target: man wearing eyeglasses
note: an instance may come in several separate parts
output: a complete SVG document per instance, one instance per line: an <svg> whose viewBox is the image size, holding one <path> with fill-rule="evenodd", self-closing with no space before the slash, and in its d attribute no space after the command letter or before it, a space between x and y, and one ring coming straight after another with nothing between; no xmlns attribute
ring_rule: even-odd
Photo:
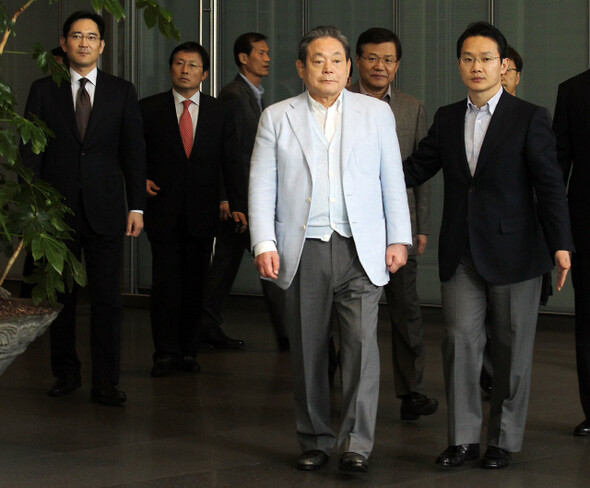
<svg viewBox="0 0 590 488"><path fill-rule="evenodd" d="M508 66L505 73L502 74L501 79L502 87L509 93L515 97L516 92L516 87L519 83L523 66L523 60L517 51L511 46L507 46L507 58Z"/></svg>
<svg viewBox="0 0 590 488"><path fill-rule="evenodd" d="M120 368L120 330L122 314L120 280L124 235L138 237L143 227L143 211L145 204L145 157L139 108L135 89L131 83L107 74L97 68L98 59L105 46L104 36L105 24L103 17L90 12L79 11L72 14L64 23L61 46L69 61L70 83L64 82L59 86L50 78L39 79L32 85L25 111L27 117L35 115L44 121L54 134L43 153L36 156L29 145L22 147L23 162L34 170L36 175L54 185L65 198L65 202L74 212L67 222L74 230L74 240L65 242L79 259L84 252L90 295L91 311L92 400L101 404L117 406L125 402L126 394L118 389ZM60 296L64 308L51 327L51 365L56 380L48 393L54 397L68 394L81 387L80 364L75 348L76 291Z"/></svg>
<svg viewBox="0 0 590 488"><path fill-rule="evenodd" d="M196 361L198 333L202 312L203 287L209 264L219 213L219 177L222 172L232 212L230 219L245 231L245 215L237 210L244 207L246 184L244 171L237 158L234 120L227 106L200 91L201 84L209 74L209 55L199 43L190 41L177 46L169 56L169 71L172 89L140 100L147 157L147 190L146 230L152 249L151 323L154 346L152 377L164 377L179 373L198 373L201 365Z"/></svg>
<svg viewBox="0 0 590 488"><path fill-rule="evenodd" d="M448 414L448 448L435 460L440 466L455 467L479 458L482 412L479 379L486 336L484 321L488 311L491 333L491 355L494 371L487 436L487 449L481 461L482 468L494 469L508 467L513 453L521 450L527 413L533 346L543 274L557 264L557 289L561 290L570 266L569 251L573 250L565 191L555 149L555 140L547 110L506 94L501 85L501 76L507 70L506 41L500 30L485 22L470 24L457 41L458 69L468 92L468 99L439 109L427 136L420 143L418 151L403 163L408 186L420 185L442 169L444 180L444 204L439 243L439 269L446 334L442 347Z"/></svg>
<svg viewBox="0 0 590 488"><path fill-rule="evenodd" d="M423 375L424 371L425 351L419 301L416 288L417 266L417 256L425 251L430 224L430 181L407 191L412 226L413 246L408 249L408 260L405 266L390 276L390 282L384 286L392 328L392 355L396 394L402 400L400 414L402 420L415 420L424 415L431 415L437 410L438 400L426 396ZM402 159L410 156L427 132L427 117L425 108L421 102L395 88L393 82L400 64L402 52L401 43L396 34L386 28L370 28L359 36L356 47L356 65L361 79L348 89L353 92L362 93L388 102L395 116L397 133Z"/></svg>

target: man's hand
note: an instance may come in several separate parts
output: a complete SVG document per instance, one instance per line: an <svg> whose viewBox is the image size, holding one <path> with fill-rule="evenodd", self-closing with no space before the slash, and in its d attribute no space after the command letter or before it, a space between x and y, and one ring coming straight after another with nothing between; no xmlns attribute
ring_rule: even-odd
<svg viewBox="0 0 590 488"><path fill-rule="evenodd" d="M240 233L244 233L246 230L248 226L247 220L245 214L241 212L231 212L231 216L236 226L236 230Z"/></svg>
<svg viewBox="0 0 590 488"><path fill-rule="evenodd" d="M229 203L226 201L221 201L219 205L219 218L221 222L227 221L230 219L231 215Z"/></svg>
<svg viewBox="0 0 590 488"><path fill-rule="evenodd" d="M426 247L427 243L427 235L423 234L417 234L417 250L416 248L417 255L421 255L424 251Z"/></svg>
<svg viewBox="0 0 590 488"><path fill-rule="evenodd" d="M555 252L555 260L557 267L557 277L556 286L558 291L561 290L565 282L566 277L571 266L570 255L568 251L560 250Z"/></svg>
<svg viewBox="0 0 590 488"><path fill-rule="evenodd" d="M143 214L136 212L131 211L128 215L127 223L126 236L138 237L142 230L144 226L143 219Z"/></svg>
<svg viewBox="0 0 590 488"><path fill-rule="evenodd" d="M261 277L268 278L277 279L279 271L280 265L279 260L279 256L277 251L267 251L269 252L264 252L255 257L254 263Z"/></svg>
<svg viewBox="0 0 590 488"><path fill-rule="evenodd" d="M407 249L406 245L402 244L392 244L387 247L385 259L387 268L390 273L394 273L407 263Z"/></svg>
<svg viewBox="0 0 590 488"><path fill-rule="evenodd" d="M151 180L147 179L146 182L146 193L148 198L154 197L158 194L157 192L161 189Z"/></svg>

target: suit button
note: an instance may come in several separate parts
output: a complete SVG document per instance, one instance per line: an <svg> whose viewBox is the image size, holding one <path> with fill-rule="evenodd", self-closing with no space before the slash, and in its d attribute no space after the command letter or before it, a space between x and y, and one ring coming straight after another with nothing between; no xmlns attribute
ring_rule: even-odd
<svg viewBox="0 0 590 488"><path fill-rule="evenodd" d="M309 196L306 200L306 201L309 205L311 203L311 199Z"/></svg>
<svg viewBox="0 0 590 488"><path fill-rule="evenodd" d="M306 230L306 225L303 225L302 228L304 230Z"/></svg>

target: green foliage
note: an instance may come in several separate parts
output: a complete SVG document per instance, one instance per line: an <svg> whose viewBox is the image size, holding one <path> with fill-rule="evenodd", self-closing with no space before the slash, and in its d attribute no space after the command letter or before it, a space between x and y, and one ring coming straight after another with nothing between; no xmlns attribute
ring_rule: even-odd
<svg viewBox="0 0 590 488"><path fill-rule="evenodd" d="M41 154L53 134L36 115L30 120L19 115L15 112L16 102L11 87L0 80L0 154L4 159L0 173L0 252L13 257L19 252L21 242L23 248L31 252L35 265L34 272L23 280L33 285L32 294L33 302L38 303L47 300L54 306L57 302L58 294L72 289L75 283L83 287L87 281L83 265L71 252L65 244L72 230L66 223L65 218L73 212L64 204L63 197L48 183L34 177L33 172L21 163L18 148L19 143L30 144L34 154ZM171 14L153 1L136 0L136 8L144 11L144 19L149 28L157 24L160 32L169 38L179 39L180 35L171 18ZM58 85L63 81L69 82L69 74L66 68L58 63L39 43L32 46L32 57L41 71L49 74ZM90 0L95 11L102 9L109 12L118 20L125 18L125 11L119 0ZM15 36L15 23L5 9L4 2L0 1L0 40L6 29ZM48 0L50 6L60 0ZM2 283L2 270L0 270L0 286Z"/></svg>
<svg viewBox="0 0 590 488"><path fill-rule="evenodd" d="M144 20L148 28L151 28L158 24L159 31L167 38L180 39L180 32L173 23L171 13L164 8L158 5L157 1L151 0L136 0L135 5L138 10L144 9Z"/></svg>

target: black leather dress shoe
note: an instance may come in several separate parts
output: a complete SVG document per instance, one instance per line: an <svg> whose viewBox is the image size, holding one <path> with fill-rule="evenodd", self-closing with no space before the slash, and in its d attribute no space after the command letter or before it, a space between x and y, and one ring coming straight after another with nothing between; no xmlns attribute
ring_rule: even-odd
<svg viewBox="0 0 590 488"><path fill-rule="evenodd" d="M438 400L434 398L430 398L420 393L412 392L411 394L403 396L400 411L401 420L407 421L416 420L421 416L431 415L438 409Z"/></svg>
<svg viewBox="0 0 590 488"><path fill-rule="evenodd" d="M181 363L181 368L183 372L190 373L198 373L201 369L200 365L196 360L196 356L192 354L188 354L182 356Z"/></svg>
<svg viewBox="0 0 590 488"><path fill-rule="evenodd" d="M241 349L244 345L244 341L237 339L233 339L225 335L225 334L219 326L199 341L199 347L206 349Z"/></svg>
<svg viewBox="0 0 590 488"><path fill-rule="evenodd" d="M91 395L91 399L93 402L109 406L120 406L125 402L127 398L125 393L117 389L115 385L105 381L101 381L92 386Z"/></svg>
<svg viewBox="0 0 590 488"><path fill-rule="evenodd" d="M510 464L511 452L500 448L495 446L489 446L485 453L482 459L481 467L487 469L498 469L506 467Z"/></svg>
<svg viewBox="0 0 590 488"><path fill-rule="evenodd" d="M353 452L345 452L340 458L339 464L339 468L341 471L352 472L360 472L364 473L368 471L369 467L368 460L363 455Z"/></svg>
<svg viewBox="0 0 590 488"><path fill-rule="evenodd" d="M575 427L574 431L574 435L577 436L590 436L590 421L586 420Z"/></svg>
<svg viewBox="0 0 590 488"><path fill-rule="evenodd" d="M81 387L81 380L80 375L65 375L57 378L53 385L49 388L48 395L54 397L62 396L71 393Z"/></svg>
<svg viewBox="0 0 590 488"><path fill-rule="evenodd" d="M464 462L473 460L479 458L479 444L463 444L465 445L450 446L437 457L436 464L438 464L447 467L460 467Z"/></svg>
<svg viewBox="0 0 590 488"><path fill-rule="evenodd" d="M329 457L326 453L320 450L309 450L301 454L297 460L297 469L307 471L311 471L320 469L324 464L328 463Z"/></svg>
<svg viewBox="0 0 590 488"><path fill-rule="evenodd" d="M172 359L168 357L163 357L155 360L153 366L151 370L151 376L155 378L160 377L166 377L172 375L178 371L178 367L176 363Z"/></svg>

